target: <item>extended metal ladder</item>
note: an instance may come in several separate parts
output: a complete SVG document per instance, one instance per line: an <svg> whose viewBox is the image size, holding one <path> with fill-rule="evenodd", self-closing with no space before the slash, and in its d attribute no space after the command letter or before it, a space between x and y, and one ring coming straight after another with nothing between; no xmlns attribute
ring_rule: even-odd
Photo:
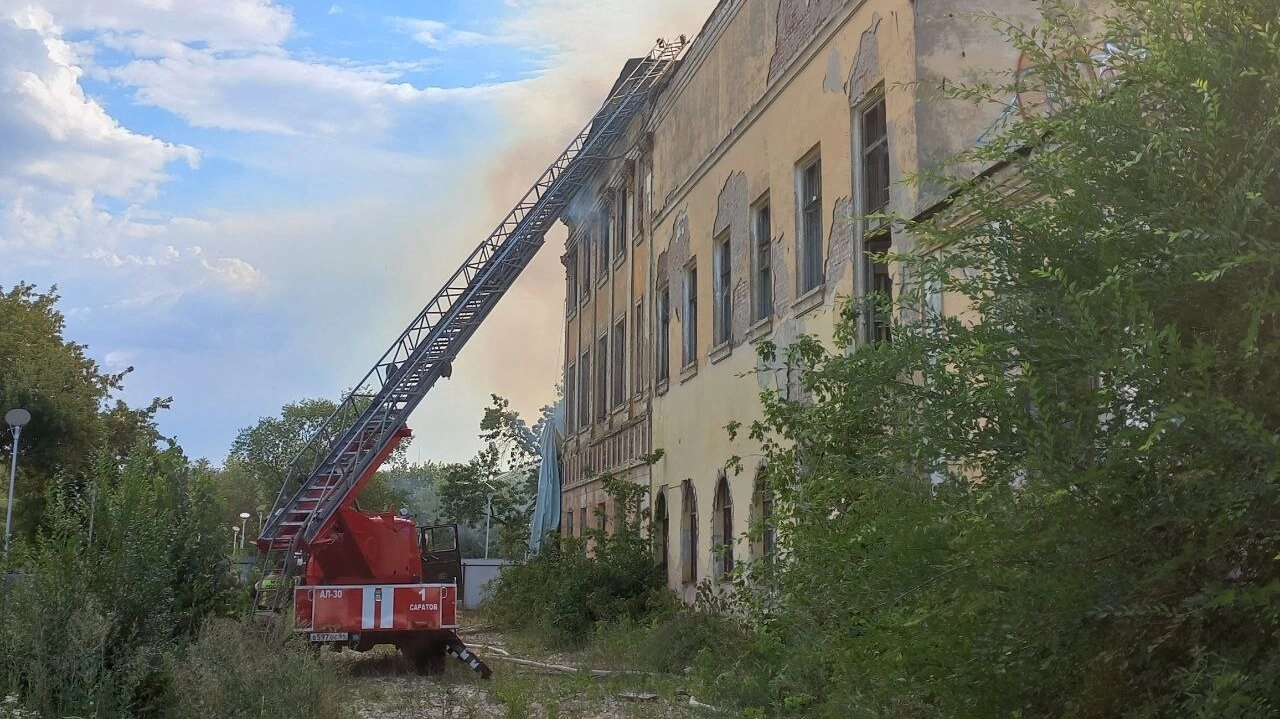
<svg viewBox="0 0 1280 719"><path fill-rule="evenodd" d="M599 112L575 138L485 241L481 243L389 348L293 460L257 543L263 554L262 576L274 576L280 588L256 602L258 610L278 611L291 601L291 580L302 564L293 560L324 534L339 509L349 502L365 476L372 473L406 433L405 422L421 400L451 364L465 344L542 246L547 232L585 181L606 159L604 149L624 131L656 85L671 72L688 42L683 36L673 43L660 40L647 56L628 64L629 72L618 81Z"/></svg>

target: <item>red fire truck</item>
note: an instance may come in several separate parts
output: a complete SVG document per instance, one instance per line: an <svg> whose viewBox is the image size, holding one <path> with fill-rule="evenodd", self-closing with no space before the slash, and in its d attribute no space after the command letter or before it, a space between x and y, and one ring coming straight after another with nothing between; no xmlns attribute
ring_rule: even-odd
<svg viewBox="0 0 1280 719"><path fill-rule="evenodd" d="M254 601L256 614L277 626L285 620L317 646L332 645L363 651L380 644L394 644L423 671L439 669L449 653L488 677L489 669L466 648L456 633L463 578L455 526L419 527L405 515L364 513L356 505L357 496L387 458L410 434L406 421L438 379L450 376L458 353L541 247L546 233L594 171L608 159L609 147L675 68L688 42L683 36L674 42L660 41L647 56L630 60L600 110L491 234L471 254L358 383L294 459L256 543L262 556L263 581ZM359 284L327 277L334 292L360 292Z"/></svg>

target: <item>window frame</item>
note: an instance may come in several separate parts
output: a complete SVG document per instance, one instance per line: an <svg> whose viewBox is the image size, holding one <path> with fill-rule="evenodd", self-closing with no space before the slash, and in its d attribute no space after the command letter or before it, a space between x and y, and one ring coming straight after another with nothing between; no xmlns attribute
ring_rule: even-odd
<svg viewBox="0 0 1280 719"><path fill-rule="evenodd" d="M750 212L751 222L752 313L752 322L759 322L774 315L772 237L772 216L769 192L766 192L752 204ZM766 218L766 227L762 236L761 217Z"/></svg>
<svg viewBox="0 0 1280 719"><path fill-rule="evenodd" d="M611 361L610 394L610 406L615 410L625 405L627 397L626 388L627 374L626 370L627 320L625 313L615 319L611 333L610 346Z"/></svg>
<svg viewBox="0 0 1280 719"><path fill-rule="evenodd" d="M825 252L822 220L823 216L822 158L820 148L816 147L796 163L795 178L796 190L797 258L797 295L802 297L822 286L825 280ZM808 183L811 177L815 180L812 188ZM810 197L810 189L817 191Z"/></svg>
<svg viewBox="0 0 1280 719"><path fill-rule="evenodd" d="M732 233L727 229L714 238L712 247L713 281L713 348L729 343L732 337Z"/></svg>
<svg viewBox="0 0 1280 719"><path fill-rule="evenodd" d="M597 395L595 404L593 421L598 422L603 421L607 417L609 409L609 402L608 391L609 333L607 329L596 338L595 391Z"/></svg>
<svg viewBox="0 0 1280 719"><path fill-rule="evenodd" d="M658 330L655 340L655 381L662 383L670 381L671 371L670 330L671 322L670 283L665 283L658 289L658 300L655 308L657 315Z"/></svg>
<svg viewBox="0 0 1280 719"><path fill-rule="evenodd" d="M698 279L697 264L695 260L687 264L682 270L682 303L683 307L682 328L682 345L681 366L682 370L697 367L698 353L698 294L697 289Z"/></svg>

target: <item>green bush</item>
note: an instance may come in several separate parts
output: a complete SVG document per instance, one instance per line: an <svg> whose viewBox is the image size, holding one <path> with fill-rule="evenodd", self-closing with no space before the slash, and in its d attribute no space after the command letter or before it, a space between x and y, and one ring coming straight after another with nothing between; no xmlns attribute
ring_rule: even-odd
<svg viewBox="0 0 1280 719"><path fill-rule="evenodd" d="M605 486L619 506L627 507L626 519L610 534L597 530L585 530L583 538L548 537L539 552L523 563L507 567L491 585L486 610L501 627L535 631L550 643L561 645L585 643L599 624L640 622L660 606L670 606L663 598L667 591L643 529L648 520L638 507L644 488L606 479Z"/></svg>
<svg viewBox="0 0 1280 719"><path fill-rule="evenodd" d="M764 394L764 419L749 429L762 444L786 561L764 576L763 601L748 602L754 630L751 650L700 667L718 696L763 715L815 717L1271 717L1280 711L1280 314L1280 5L1273 0L1115 0L1108 20L1090 19L1113 44L1101 69L1097 49L1067 7L1046 3L1044 26L1010 36L1056 103L1054 115L1025 114L990 143L961 158L960 169L1005 162L1023 200L1010 199L1010 182L938 177L954 191L954 206L919 222L899 219L893 233L928 251L901 257L893 340L845 350L866 307L849 306L832 349L809 337L787 347L786 361L803 368L804 402L781 389ZM969 323L932 312L937 294L969 298L980 321Z"/></svg>
<svg viewBox="0 0 1280 719"><path fill-rule="evenodd" d="M346 685L332 663L321 662L301 647L283 644L275 638L266 639L243 623L228 619L211 619L205 623L196 640L182 652L173 673L175 692L168 715L173 719L243 718L304 719L319 717L339 719L348 713L343 704L346 694Z"/></svg>

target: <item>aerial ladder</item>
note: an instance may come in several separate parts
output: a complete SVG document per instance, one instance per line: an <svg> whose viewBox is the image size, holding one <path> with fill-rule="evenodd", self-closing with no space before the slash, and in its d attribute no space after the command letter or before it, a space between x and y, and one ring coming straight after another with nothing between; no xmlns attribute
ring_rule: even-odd
<svg viewBox="0 0 1280 719"><path fill-rule="evenodd" d="M605 150L623 133L654 90L670 76L688 43L684 36L673 42L660 40L647 56L630 61L598 112L493 231L471 254L401 333L294 458L258 538L262 576L253 603L256 617L278 627L288 623L291 606L293 630L307 635L314 646L350 647L361 652L380 644L395 644L421 671L439 671L446 655L452 655L488 677L489 669L459 640L457 604L462 578L455 526L418 527L411 519L393 513L369 514L359 511L354 500L390 454L411 434L405 422L437 381L450 375L461 350L543 245L545 235L586 181L607 159Z"/></svg>

